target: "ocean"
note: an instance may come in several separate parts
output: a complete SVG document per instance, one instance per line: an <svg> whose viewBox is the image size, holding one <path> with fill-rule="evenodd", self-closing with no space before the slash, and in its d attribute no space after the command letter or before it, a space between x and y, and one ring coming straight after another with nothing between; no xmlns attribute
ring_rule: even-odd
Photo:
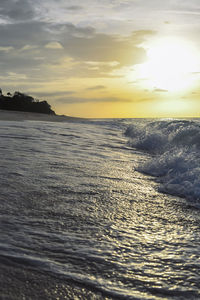
<svg viewBox="0 0 200 300"><path fill-rule="evenodd" d="M25 269L34 269L80 286L84 286L103 299L200 299L200 154L200 119L99 119L60 123L33 121L0 121L0 263L8 260L10 265L17 264ZM62 295L58 295L53 299L65 299ZM12 300L21 298L14 295ZM71 299L78 299L72 295Z"/></svg>

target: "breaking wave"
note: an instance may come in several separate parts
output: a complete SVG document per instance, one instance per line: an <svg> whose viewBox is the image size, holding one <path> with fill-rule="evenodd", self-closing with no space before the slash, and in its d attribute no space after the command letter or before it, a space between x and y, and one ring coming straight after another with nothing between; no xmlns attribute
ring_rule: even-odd
<svg viewBox="0 0 200 300"><path fill-rule="evenodd" d="M125 131L125 135L129 137L129 142L132 147L143 150L151 154L151 159L146 162L142 165L138 166L138 170L145 173L158 177L161 184L160 191L180 196L192 200L196 205L200 207L200 157L199 153L200 147L200 121L195 119L191 120L170 120L148 121L140 123L136 123L129 126Z"/></svg>

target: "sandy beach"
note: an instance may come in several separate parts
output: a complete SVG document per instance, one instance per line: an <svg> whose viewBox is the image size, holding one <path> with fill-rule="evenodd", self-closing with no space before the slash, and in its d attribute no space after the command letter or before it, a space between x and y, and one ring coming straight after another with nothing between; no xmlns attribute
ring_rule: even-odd
<svg viewBox="0 0 200 300"><path fill-rule="evenodd" d="M61 277L59 278L47 273L30 268L24 268L22 265L13 263L10 259L6 259L3 263L1 258L0 269L1 269L0 276L0 300L18 300L27 299L31 300L42 299L55 299L59 300L66 299L98 299L96 300L105 299L114 299L109 297L102 297L101 293L94 292L86 287L82 285L79 286L74 284Z"/></svg>
<svg viewBox="0 0 200 300"><path fill-rule="evenodd" d="M80 118L70 117L71 116L57 115L51 115L39 113L26 112L20 111L16 111L0 110L0 120L13 121L21 121L25 120L36 121L58 122L63 122L74 121L80 120Z"/></svg>

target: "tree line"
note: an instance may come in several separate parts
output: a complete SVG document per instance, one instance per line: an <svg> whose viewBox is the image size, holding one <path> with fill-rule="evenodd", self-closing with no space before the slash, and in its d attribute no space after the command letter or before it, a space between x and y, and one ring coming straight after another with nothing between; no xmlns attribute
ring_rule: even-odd
<svg viewBox="0 0 200 300"><path fill-rule="evenodd" d="M33 97L17 91L12 95L12 94L8 92L6 96L4 95L3 94L1 88L0 91L0 109L7 110L23 111L27 112L31 112L48 114L55 115L55 113L51 108L47 101L40 101L38 100L33 98Z"/></svg>

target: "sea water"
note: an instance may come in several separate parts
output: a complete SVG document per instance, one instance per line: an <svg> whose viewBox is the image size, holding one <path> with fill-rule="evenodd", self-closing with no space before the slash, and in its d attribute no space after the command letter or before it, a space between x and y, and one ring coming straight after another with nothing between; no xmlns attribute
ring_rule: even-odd
<svg viewBox="0 0 200 300"><path fill-rule="evenodd" d="M108 296L115 299L200 299L200 222L200 124L199 120L178 120L168 119L158 120L126 119L108 120L89 120L64 123L37 122L31 121L18 122L0 121L0 261L5 259L22 264L24 268L35 268L62 278L101 293L102 298Z"/></svg>

